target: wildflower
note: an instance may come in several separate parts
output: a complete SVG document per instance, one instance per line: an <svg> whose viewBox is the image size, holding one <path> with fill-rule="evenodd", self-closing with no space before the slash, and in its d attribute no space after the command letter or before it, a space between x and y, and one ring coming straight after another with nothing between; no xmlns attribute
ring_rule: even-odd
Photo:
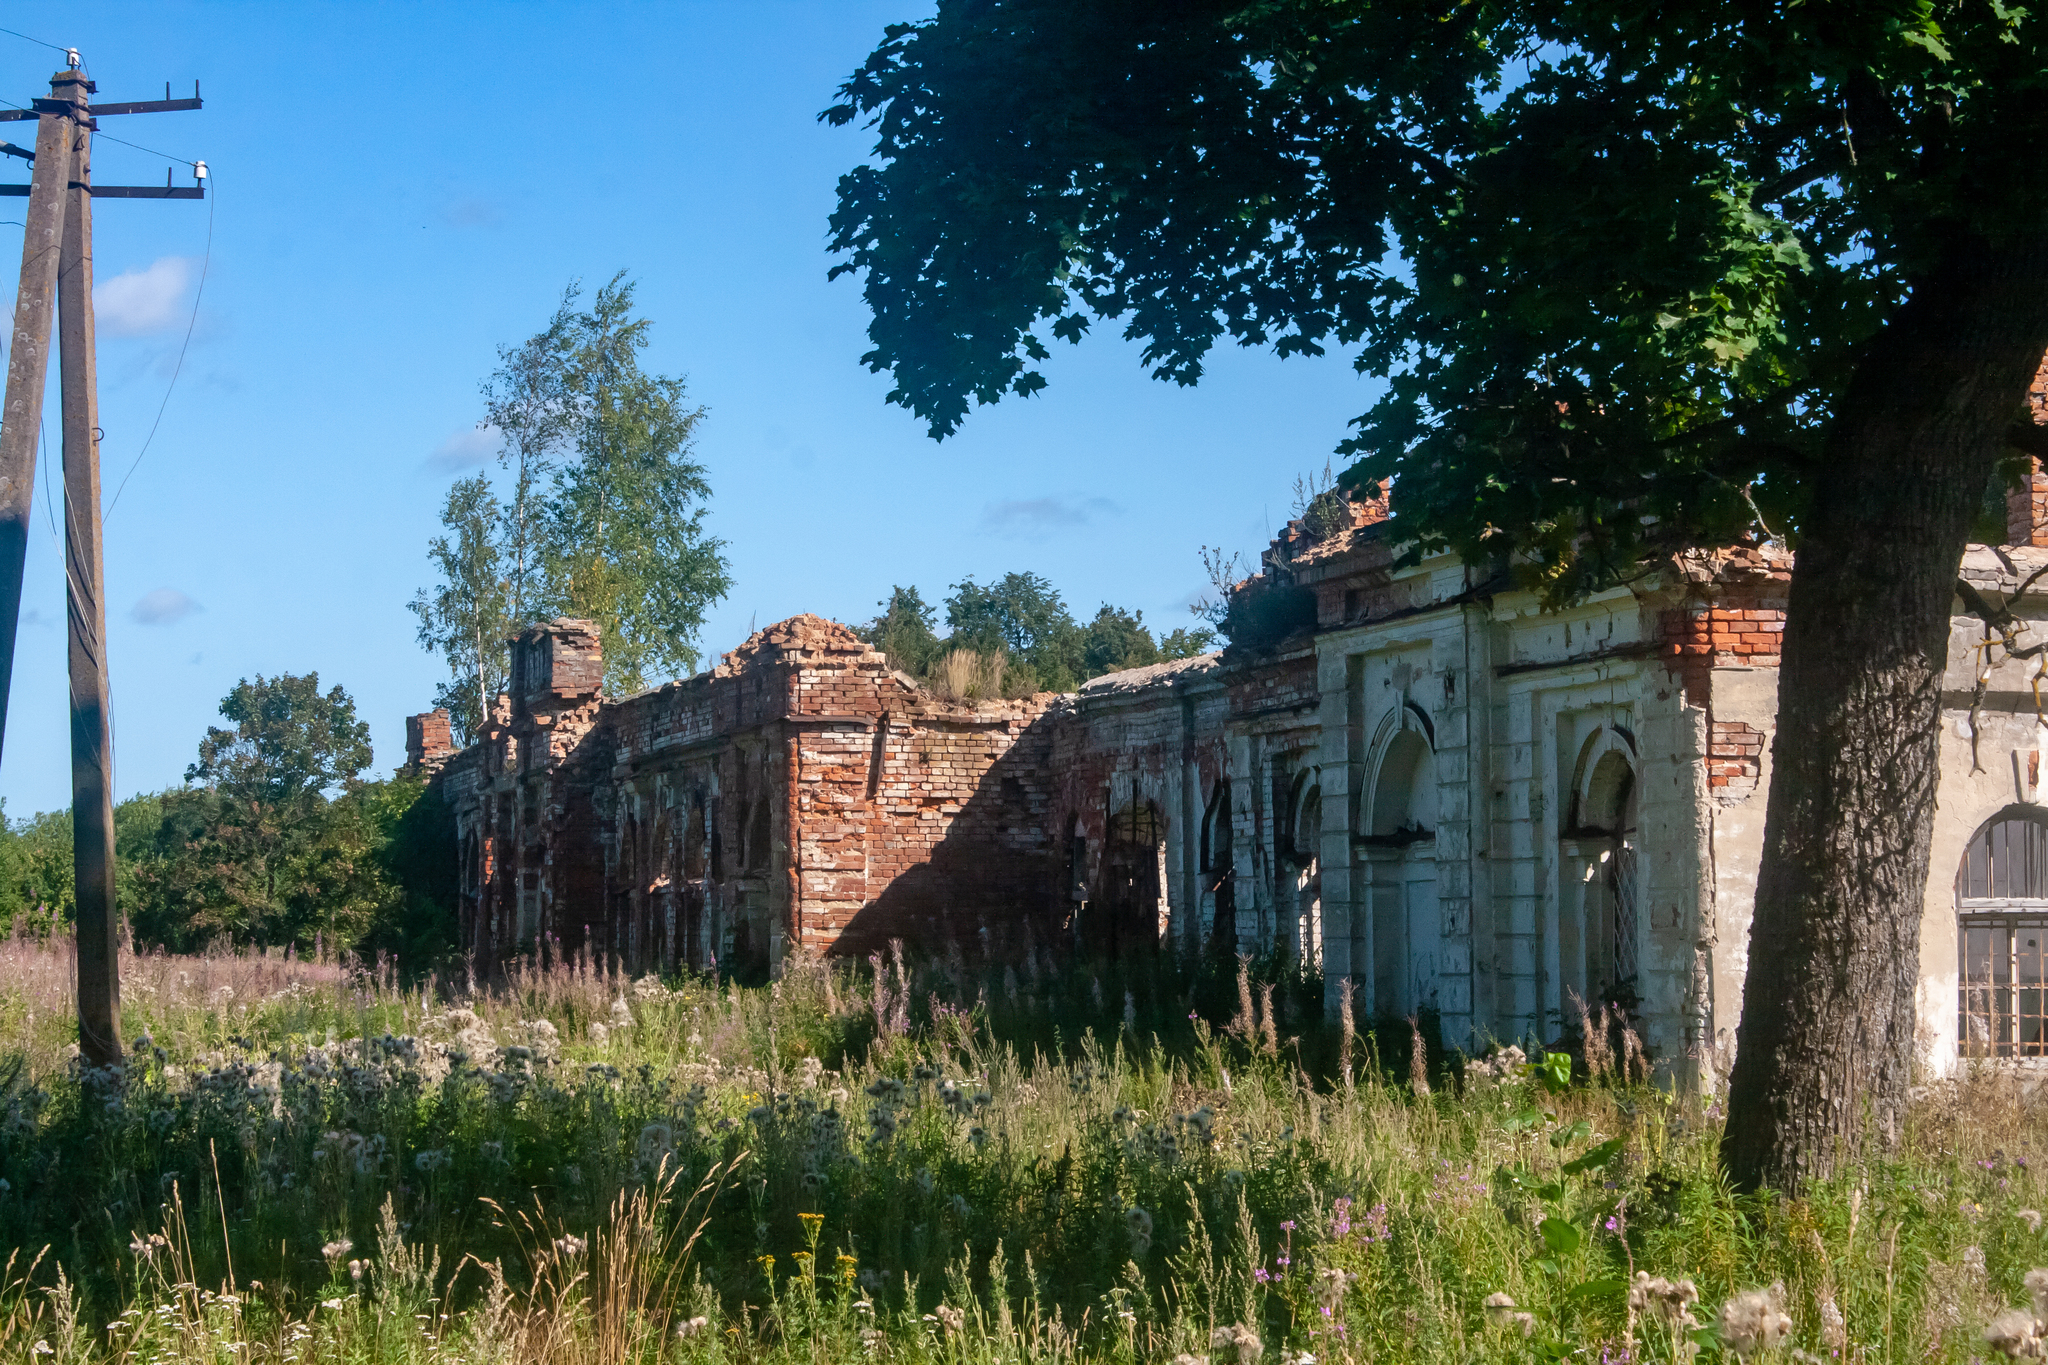
<svg viewBox="0 0 2048 1365"><path fill-rule="evenodd" d="M947 1332L957 1334L964 1330L964 1311L940 1303L934 1310L934 1315Z"/></svg>
<svg viewBox="0 0 2048 1365"><path fill-rule="evenodd" d="M574 1257L583 1254L587 1247L587 1240L570 1234L556 1240L555 1247L560 1254L566 1257Z"/></svg>
<svg viewBox="0 0 2048 1365"><path fill-rule="evenodd" d="M1632 1311L1649 1317L1669 1327L1686 1328L1699 1326L1687 1310L1699 1300L1699 1291L1691 1279L1682 1279L1675 1282L1663 1277L1651 1277L1646 1272L1638 1271L1630 1288L1628 1302Z"/></svg>
<svg viewBox="0 0 2048 1365"><path fill-rule="evenodd" d="M1154 1221L1151 1214L1142 1207L1132 1205L1124 1211L1128 1229L1134 1237L1151 1237L1154 1227Z"/></svg>
<svg viewBox="0 0 2048 1365"><path fill-rule="evenodd" d="M2043 1216L2039 1211L2031 1209L2023 1209L2018 1211L2016 1216L2027 1225L2030 1233L2038 1233L2042 1227Z"/></svg>
<svg viewBox="0 0 2048 1365"><path fill-rule="evenodd" d="M2044 1353L2039 1327L2032 1313L2024 1309L2014 1309L2000 1315L1992 1320L1983 1330L1983 1339L1992 1350L2010 1359L2041 1359Z"/></svg>
<svg viewBox="0 0 2048 1365"><path fill-rule="evenodd" d="M611 1027L615 1029L630 1029L634 1023L632 1012L626 1000L621 996L614 1001L610 1013Z"/></svg>
<svg viewBox="0 0 2048 1365"><path fill-rule="evenodd" d="M1355 1274L1336 1267L1331 1267L1318 1272L1318 1294L1326 1312L1333 1310L1340 1304L1348 1286L1357 1278Z"/></svg>
<svg viewBox="0 0 2048 1365"><path fill-rule="evenodd" d="M593 1022L589 1026L589 1038L595 1044L602 1047L607 1045L610 1031L605 1024Z"/></svg>
<svg viewBox="0 0 2048 1365"><path fill-rule="evenodd" d="M677 1334L679 1338L687 1339L697 1336L706 1330L710 1324L705 1316L699 1315L686 1320L678 1325Z"/></svg>
<svg viewBox="0 0 2048 1365"><path fill-rule="evenodd" d="M353 1244L351 1240L344 1237L328 1243L322 1247L323 1257L331 1264L337 1263L353 1249Z"/></svg>
<svg viewBox="0 0 2048 1365"><path fill-rule="evenodd" d="M1746 1291L1729 1299L1721 1309L1721 1333L1724 1343L1741 1358L1749 1358L1778 1345L1790 1332L1792 1324L1783 1307L1783 1283L1775 1283L1766 1289Z"/></svg>
<svg viewBox="0 0 2048 1365"><path fill-rule="evenodd" d="M1822 1343L1837 1354L1847 1349L1848 1343L1845 1318L1834 1298L1830 1295L1822 1298L1818 1306Z"/></svg>
<svg viewBox="0 0 2048 1365"><path fill-rule="evenodd" d="M1215 1328L1211 1341L1212 1352L1230 1352L1237 1365L1253 1365L1262 1353L1263 1345L1258 1333L1248 1325L1239 1324Z"/></svg>
<svg viewBox="0 0 2048 1365"><path fill-rule="evenodd" d="M1512 1297L1504 1292L1497 1292L1488 1296L1481 1305L1490 1326L1506 1326L1517 1307Z"/></svg>
<svg viewBox="0 0 2048 1365"><path fill-rule="evenodd" d="M152 1260L157 1248L148 1240L139 1235L131 1241L130 1248L132 1253L140 1260Z"/></svg>
<svg viewBox="0 0 2048 1365"><path fill-rule="evenodd" d="M1247 1174L1241 1169L1233 1168L1225 1171L1222 1177L1224 1183L1227 1188L1234 1190L1243 1185Z"/></svg>
<svg viewBox="0 0 2048 1365"><path fill-rule="evenodd" d="M429 1173L447 1166L450 1161L448 1152L444 1149L432 1149L419 1151L415 1157L415 1167L423 1173Z"/></svg>
<svg viewBox="0 0 2048 1365"><path fill-rule="evenodd" d="M967 1221L973 1215L973 1209L963 1195L955 1193L952 1197L949 1206L951 1211L956 1220Z"/></svg>
<svg viewBox="0 0 2048 1365"><path fill-rule="evenodd" d="M488 1161L495 1163L504 1163L504 1145L501 1141L491 1140L480 1144L480 1154Z"/></svg>
<svg viewBox="0 0 2048 1365"><path fill-rule="evenodd" d="M347 1264L351 1280L355 1282L360 1282L373 1266L369 1260L357 1260L353 1259Z"/></svg>
<svg viewBox="0 0 2048 1365"><path fill-rule="evenodd" d="M344 1306L344 1300L339 1298L323 1300L320 1307L332 1311L338 1311Z"/></svg>
<svg viewBox="0 0 2048 1365"><path fill-rule="evenodd" d="M985 1129L978 1124L969 1129L967 1140L978 1152L984 1148L988 1140L988 1135Z"/></svg>
<svg viewBox="0 0 2048 1365"><path fill-rule="evenodd" d="M765 1105L755 1107L749 1111L748 1120L758 1125L764 1126L774 1118L773 1110Z"/></svg>
<svg viewBox="0 0 2048 1365"><path fill-rule="evenodd" d="M1182 1352L1173 1357L1168 1365L1210 1365L1209 1358L1205 1356L1196 1356L1186 1352Z"/></svg>

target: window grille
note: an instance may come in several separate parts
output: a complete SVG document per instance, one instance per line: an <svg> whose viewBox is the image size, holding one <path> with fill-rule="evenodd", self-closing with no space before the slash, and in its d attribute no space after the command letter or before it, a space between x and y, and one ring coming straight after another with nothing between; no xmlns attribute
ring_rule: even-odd
<svg viewBox="0 0 2048 1365"><path fill-rule="evenodd" d="M1994 820L1978 833L1966 851L1956 879L1959 962L1958 1046L1963 1057L2048 1057L2048 974L2043 950L2048 950L2048 824L2027 815Z"/></svg>

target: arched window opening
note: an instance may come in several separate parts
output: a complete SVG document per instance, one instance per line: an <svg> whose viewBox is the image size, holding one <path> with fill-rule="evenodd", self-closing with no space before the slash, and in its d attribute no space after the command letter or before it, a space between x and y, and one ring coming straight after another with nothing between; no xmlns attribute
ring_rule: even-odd
<svg viewBox="0 0 2048 1365"><path fill-rule="evenodd" d="M704 801L700 795L693 798L686 808L683 836L682 877L689 881L699 881L705 876L706 826Z"/></svg>
<svg viewBox="0 0 2048 1365"><path fill-rule="evenodd" d="M1959 1051L1966 1057L2048 1056L2048 999L2044 999L2044 947L2048 947L2048 820L2032 810L2008 809L1982 827L1966 849L1955 881L1959 955Z"/></svg>
<svg viewBox="0 0 2048 1365"><path fill-rule="evenodd" d="M744 868L747 873L758 874L768 871L770 858L771 832L771 814L768 799L763 796L756 799L749 817L744 847Z"/></svg>
<svg viewBox="0 0 2048 1365"><path fill-rule="evenodd" d="M1201 847L1202 887L1210 902L1209 930L1214 947L1223 955L1234 953L1236 944L1235 867L1234 834L1230 782L1228 777L1217 780L1204 816Z"/></svg>

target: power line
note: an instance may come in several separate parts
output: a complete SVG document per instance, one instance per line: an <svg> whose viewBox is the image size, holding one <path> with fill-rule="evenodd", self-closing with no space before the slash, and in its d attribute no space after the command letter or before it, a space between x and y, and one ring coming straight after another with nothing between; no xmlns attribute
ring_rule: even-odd
<svg viewBox="0 0 2048 1365"><path fill-rule="evenodd" d="M63 45L54 44L8 29L0 28L0 32L12 36L65 53L69 55L72 49Z"/></svg>
<svg viewBox="0 0 2048 1365"><path fill-rule="evenodd" d="M141 449L117 488L114 497L109 503L103 518L110 517L128 483L150 447L179 378L194 329L209 268L217 190L217 177L209 176L215 182L209 195L208 228L202 268L188 325L170 381L156 417Z"/></svg>
<svg viewBox="0 0 2048 1365"><path fill-rule="evenodd" d="M101 129L94 129L93 136L95 140L104 139L138 150L174 163L192 166L198 164L197 159L167 153L138 144ZM35 112L28 106L24 106L9 100L0 99L0 105L26 112Z"/></svg>

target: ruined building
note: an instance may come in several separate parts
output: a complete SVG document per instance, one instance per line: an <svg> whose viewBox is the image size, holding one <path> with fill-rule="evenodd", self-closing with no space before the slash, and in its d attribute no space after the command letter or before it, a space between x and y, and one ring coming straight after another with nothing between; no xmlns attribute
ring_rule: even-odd
<svg viewBox="0 0 2048 1365"><path fill-rule="evenodd" d="M1763 823L1789 557L1765 548L1677 556L1658 576L1551 613L1510 581L1444 556L1398 570L1382 507L1356 503L1348 526L1318 539L1297 521L1273 544L1249 590L1270 595L1271 644L1108 675L1069 695L975 704L938 698L840 625L807 614L762 629L708 672L624 699L603 698L595 629L567 618L526 630L514 644L512 679L477 744L451 753L445 715L414 718L410 761L432 771L458 819L466 945L486 960L543 937L649 965L777 967L795 948L865 951L893 934L930 945L1035 918L1116 952L1220 946L1318 959L1332 991L1348 975L1368 1012L1435 1017L1448 1044L1559 1036L1577 997L1627 1002L1663 1068L1701 1080L1731 1060ZM1921 1035L1927 1060L2046 1052L2041 944L2048 941L2048 834L2031 663L1995 667L1972 735L1969 713L1982 628L1959 614L1951 651L1940 797L1922 936ZM2009 595L2048 558L2048 479L2012 498L2010 546L1969 550L1963 571L1984 590ZM2035 589L2018 609L2048 615L2048 591Z"/></svg>

